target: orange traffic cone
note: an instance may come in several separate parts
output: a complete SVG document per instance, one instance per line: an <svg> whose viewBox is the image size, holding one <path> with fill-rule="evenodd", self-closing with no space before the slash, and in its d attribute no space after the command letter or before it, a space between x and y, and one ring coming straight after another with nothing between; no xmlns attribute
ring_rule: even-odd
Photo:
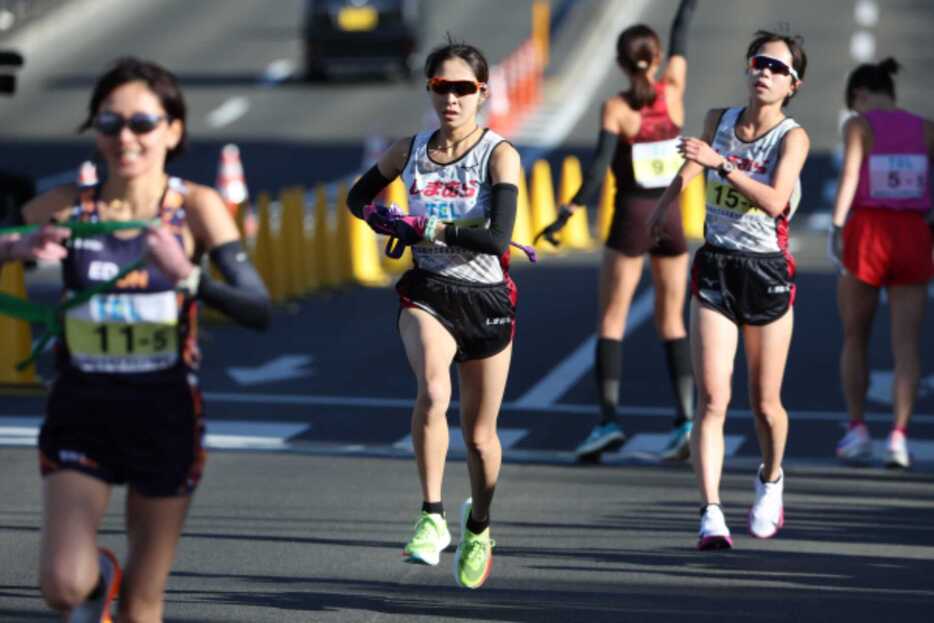
<svg viewBox="0 0 934 623"><path fill-rule="evenodd" d="M221 150L216 181L216 187L224 201L227 205L232 217L236 220L238 216L239 206L249 198L238 146L231 144L227 144Z"/></svg>

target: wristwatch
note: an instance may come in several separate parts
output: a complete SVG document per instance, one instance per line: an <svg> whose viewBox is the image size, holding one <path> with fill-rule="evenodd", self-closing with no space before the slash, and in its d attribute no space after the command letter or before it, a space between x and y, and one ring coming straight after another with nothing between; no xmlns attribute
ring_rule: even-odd
<svg viewBox="0 0 934 623"><path fill-rule="evenodd" d="M719 175L723 178L725 178L732 172L736 169L735 164L729 160L725 158L721 164L717 167L717 171Z"/></svg>

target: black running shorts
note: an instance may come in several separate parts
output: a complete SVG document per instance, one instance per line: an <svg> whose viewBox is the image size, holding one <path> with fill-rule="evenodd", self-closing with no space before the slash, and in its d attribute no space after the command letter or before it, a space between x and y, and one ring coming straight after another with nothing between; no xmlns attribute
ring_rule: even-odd
<svg viewBox="0 0 934 623"><path fill-rule="evenodd" d="M479 284L445 277L415 268L405 273L396 286L400 299L400 311L405 308L419 308L431 314L449 331L456 341L457 349L454 360L459 362L490 357L504 350L512 341L515 331L515 316L517 300L517 288L507 273L505 281L497 284Z"/></svg>
<svg viewBox="0 0 934 623"><path fill-rule="evenodd" d="M794 302L795 294L794 274L795 266L793 258L783 253L753 254L713 247L705 244L695 255L691 270L691 293L703 304L721 313L738 325L764 325L781 318Z"/></svg>
<svg viewBox="0 0 934 623"><path fill-rule="evenodd" d="M687 252L687 245L683 230L681 209L672 208L667 211L661 240L656 241L652 239L648 226L648 220L655 208L661 193L652 192L644 194L635 193L629 194L617 194L614 212L606 242L606 246L630 257L640 257L646 253L657 256L676 256Z"/></svg>
<svg viewBox="0 0 934 623"><path fill-rule="evenodd" d="M100 384L65 373L54 383L48 400L46 417L39 435L39 457L41 474L46 476L61 470L75 470L110 484L128 484L135 491L147 497L191 495L200 480L205 458L202 442L204 432L200 391L183 379L169 384L134 386Z"/></svg>

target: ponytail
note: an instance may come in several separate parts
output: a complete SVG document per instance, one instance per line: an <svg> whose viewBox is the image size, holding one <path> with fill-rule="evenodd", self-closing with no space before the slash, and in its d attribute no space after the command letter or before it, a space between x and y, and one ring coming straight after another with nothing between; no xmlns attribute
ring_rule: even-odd
<svg viewBox="0 0 934 623"><path fill-rule="evenodd" d="M631 82L629 90L623 95L632 109L638 110L653 103L655 99L655 90L648 76L648 72L660 55L660 41L655 31L641 23L628 28L619 35L617 42L617 59L621 67L629 74Z"/></svg>
<svg viewBox="0 0 934 623"><path fill-rule="evenodd" d="M894 58L888 57L877 64L863 64L857 67L849 76L845 91L845 100L848 108L853 109L857 89L864 89L873 93L884 94L889 96L894 100L896 96L893 76L899 71L900 65Z"/></svg>

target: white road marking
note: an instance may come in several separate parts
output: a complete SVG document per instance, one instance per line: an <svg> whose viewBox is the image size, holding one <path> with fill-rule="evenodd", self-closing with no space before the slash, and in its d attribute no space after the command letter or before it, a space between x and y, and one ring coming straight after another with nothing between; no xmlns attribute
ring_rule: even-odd
<svg viewBox="0 0 934 623"><path fill-rule="evenodd" d="M347 396L292 394L205 392L204 397L207 402L243 404L326 406L343 406L357 408L386 409L390 408L411 409L415 397L407 399ZM501 412L526 412L531 410L540 413L559 413L594 416L598 410L596 404L552 404L532 409L517 402L503 402ZM848 422L847 411L789 409L791 421L813 421ZM673 418L674 408L643 405L618 406L617 413L627 417L654 417ZM866 420L872 422L891 422L892 414L888 411L866 411ZM730 408L728 418L750 419L754 416L750 410L743 408ZM911 422L934 424L934 414L914 414ZM457 401L452 401L450 407L456 409L460 405ZM1 423L8 418L0 418Z"/></svg>
<svg viewBox="0 0 934 623"><path fill-rule="evenodd" d="M271 62L264 71L261 80L262 84L273 85L282 82L290 78L295 73L296 65L294 61L290 59L278 59Z"/></svg>
<svg viewBox="0 0 934 623"><path fill-rule="evenodd" d="M284 354L260 366L252 367L227 367L227 372L239 385L253 385L312 376L313 371L304 368L314 360L311 355L295 354Z"/></svg>
<svg viewBox="0 0 934 623"><path fill-rule="evenodd" d="M894 372L891 370L872 370L870 373L870 385L866 395L868 399L880 404L888 405L892 405L892 392L894 380ZM920 400L934 393L934 374L922 378L919 381L917 398Z"/></svg>
<svg viewBox="0 0 934 623"><path fill-rule="evenodd" d="M877 25L880 13L878 5L873 0L859 0L854 7L854 19L859 26L867 28Z"/></svg>
<svg viewBox="0 0 934 623"><path fill-rule="evenodd" d="M539 408L549 406L557 400L569 389L579 381L582 376L590 370L593 364L594 352L597 337L594 333L588 338L535 385L516 401L517 408ZM636 329L651 316L654 306L654 289L649 287L631 304L624 337Z"/></svg>
<svg viewBox="0 0 934 623"><path fill-rule="evenodd" d="M288 440L311 429L309 423L233 421L216 420L207 422L208 432L205 437L205 447L212 449L282 449L287 447ZM0 417L0 446L35 446L42 421L40 416L19 416L17 417Z"/></svg>
<svg viewBox="0 0 934 623"><path fill-rule="evenodd" d="M639 433L630 438L621 449L613 453L604 453L604 457L617 458L632 458L653 461L657 461L660 453L664 448L670 435L662 433ZM746 437L742 435L725 435L725 457L733 457L745 442Z"/></svg>
<svg viewBox="0 0 934 623"><path fill-rule="evenodd" d="M207 125L212 128L218 128L228 125L241 117L249 110L250 106L248 98L241 96L234 96L227 100L217 108L207 114L206 119Z"/></svg>
<svg viewBox="0 0 934 623"><path fill-rule="evenodd" d="M528 434L527 429L514 429L504 428L497 431L503 450L511 448ZM465 451L466 448L461 430L452 426L449 430L450 434L449 451ZM411 435L407 435L393 445L394 448L410 452L413 451L412 439Z"/></svg>
<svg viewBox="0 0 934 623"><path fill-rule="evenodd" d="M875 37L871 32L863 30L853 33L850 44L850 52L852 59L860 63L866 63L871 61L875 55L876 49Z"/></svg>

